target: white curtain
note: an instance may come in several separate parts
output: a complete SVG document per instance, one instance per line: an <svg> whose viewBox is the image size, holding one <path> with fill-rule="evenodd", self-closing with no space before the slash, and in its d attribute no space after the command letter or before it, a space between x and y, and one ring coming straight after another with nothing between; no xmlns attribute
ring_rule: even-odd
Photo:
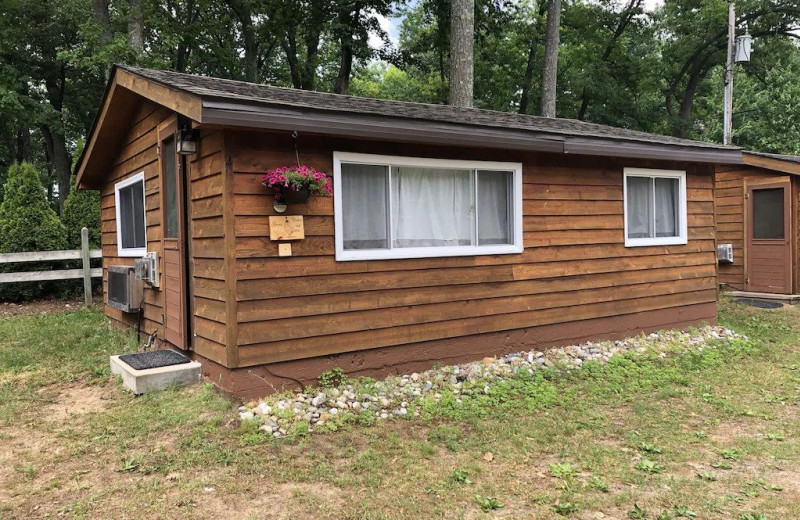
<svg viewBox="0 0 800 520"><path fill-rule="evenodd" d="M475 243L473 174L471 170L432 169L427 168L397 167L392 169L392 181L391 194L392 198L393 248L471 245Z"/></svg>
<svg viewBox="0 0 800 520"><path fill-rule="evenodd" d="M656 237L671 237L679 235L678 223L679 180L674 178L656 178L654 183L655 195L655 229Z"/></svg>
<svg viewBox="0 0 800 520"><path fill-rule="evenodd" d="M635 177L631 176L627 178L627 214L628 238L649 238L653 237L653 218L652 205L653 201L652 190L652 178L646 177Z"/></svg>
<svg viewBox="0 0 800 520"><path fill-rule="evenodd" d="M509 216L511 203L509 195L512 176L512 172L496 171L478 171L478 191L477 195L478 207L478 227L479 245L498 244L511 244L511 228Z"/></svg>
<svg viewBox="0 0 800 520"><path fill-rule="evenodd" d="M388 167L377 165L349 164L342 163L341 168L341 183L343 222L343 233L344 249L348 250L359 249L388 249L387 229L387 189Z"/></svg>

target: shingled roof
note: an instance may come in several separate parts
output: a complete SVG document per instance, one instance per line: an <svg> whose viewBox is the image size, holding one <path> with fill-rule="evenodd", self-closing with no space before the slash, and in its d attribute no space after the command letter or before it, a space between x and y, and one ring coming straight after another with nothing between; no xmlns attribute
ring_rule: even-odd
<svg viewBox="0 0 800 520"><path fill-rule="evenodd" d="M568 136L581 136L637 142L727 150L732 148L719 144L678 138L635 131L562 118L548 118L472 108L377 99L277 87L238 81L166 71L127 66L120 66L120 68L162 84L193 95L205 100L224 100L270 106L290 107L353 114L367 114L416 120L432 121L506 129L510 128L548 134Z"/></svg>
<svg viewBox="0 0 800 520"><path fill-rule="evenodd" d="M741 164L741 149L719 144L634 131L569 119L547 118L463 107L384 100L283 88L237 81L122 65L114 67L102 108L87 140L87 147L76 168L79 185L89 162L90 177L100 175L105 156L116 146L113 128L121 123L135 101L134 96L142 96L168 107L201 125L267 129L397 141L575 154L695 162ZM106 140L99 151L93 145L99 140ZM116 115L110 123L105 120L108 114ZM97 157L86 157L90 148Z"/></svg>

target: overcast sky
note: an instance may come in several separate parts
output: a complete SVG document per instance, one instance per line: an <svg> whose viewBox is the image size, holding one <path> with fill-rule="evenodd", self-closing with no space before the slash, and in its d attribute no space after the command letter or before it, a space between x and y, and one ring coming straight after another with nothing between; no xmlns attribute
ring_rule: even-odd
<svg viewBox="0 0 800 520"><path fill-rule="evenodd" d="M399 28L403 18L388 18L379 15L378 19L382 29L388 34L393 44L397 47L399 36ZM645 10L649 11L663 4L663 0L644 0ZM382 41L375 35L370 36L370 45L374 48L378 48L382 45Z"/></svg>

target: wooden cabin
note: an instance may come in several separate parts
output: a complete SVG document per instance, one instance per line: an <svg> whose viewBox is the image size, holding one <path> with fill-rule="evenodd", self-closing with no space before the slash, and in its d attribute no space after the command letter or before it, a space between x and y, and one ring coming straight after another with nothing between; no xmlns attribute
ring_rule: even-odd
<svg viewBox="0 0 800 520"><path fill-rule="evenodd" d="M724 289L759 294L776 294L793 295L800 292L800 271L798 261L800 250L798 218L800 210L800 156L743 152L743 164L718 166L715 178L715 210L718 233L717 238L721 247L732 246L732 262L721 261L719 269L719 282Z"/></svg>
<svg viewBox="0 0 800 520"><path fill-rule="evenodd" d="M105 305L110 320L152 332L165 346L183 350L203 363L206 376L226 390L248 397L315 379L324 371L338 366L352 374L379 376L522 350L716 322L717 282L713 185L715 165L742 163L739 149L568 120L550 119L473 109L350 97L123 66L115 67L106 94L76 171L78 188L101 190L104 297L108 302L109 267L131 265L146 252L157 256L158 280L144 286L142 316ZM261 181L267 171L302 163L324 172L333 180L334 197L314 196L306 203L279 205Z"/></svg>

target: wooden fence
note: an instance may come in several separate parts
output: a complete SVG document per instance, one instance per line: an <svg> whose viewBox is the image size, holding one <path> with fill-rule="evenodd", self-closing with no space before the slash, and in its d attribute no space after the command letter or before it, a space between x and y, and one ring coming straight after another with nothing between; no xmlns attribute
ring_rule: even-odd
<svg viewBox="0 0 800 520"><path fill-rule="evenodd" d="M102 268L91 268L90 259L103 257L100 249L89 250L88 230L85 226L81 231L81 250L44 251L36 252L6 253L0 254L0 264L75 260L82 259L82 268L45 271L28 271L5 273L0 273L0 284L6 283L40 281L75 279L83 278L85 301L87 306L91 305L92 300L91 277L102 277Z"/></svg>

